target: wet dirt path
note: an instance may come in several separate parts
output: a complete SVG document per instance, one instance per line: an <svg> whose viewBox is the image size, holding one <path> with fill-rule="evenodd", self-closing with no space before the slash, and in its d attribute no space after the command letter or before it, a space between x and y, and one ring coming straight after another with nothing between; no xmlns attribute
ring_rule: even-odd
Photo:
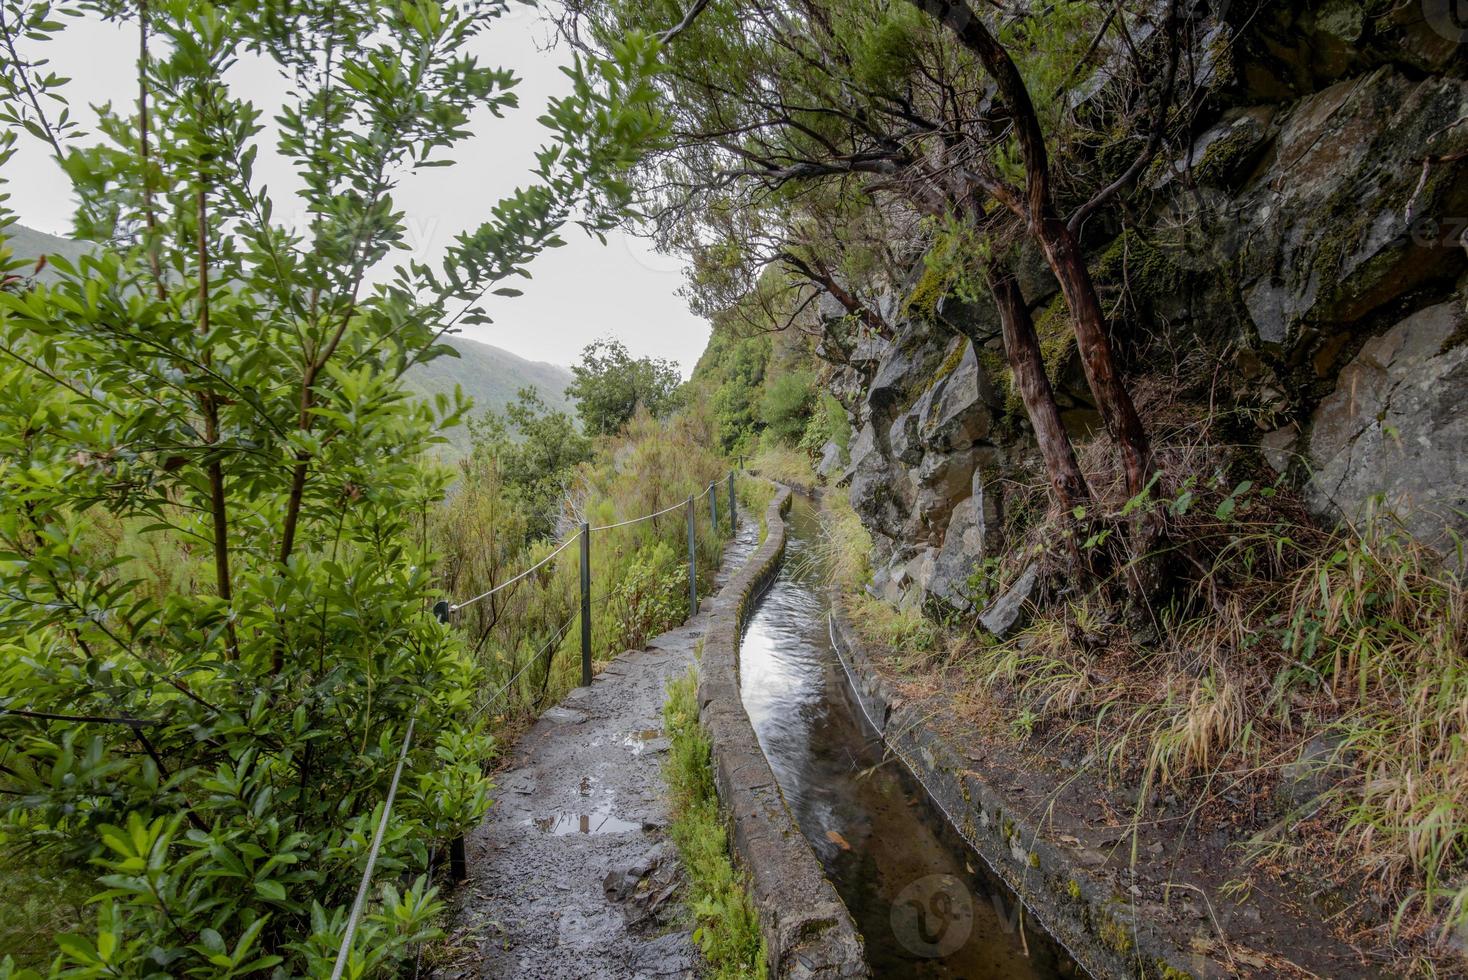
<svg viewBox="0 0 1468 980"><path fill-rule="evenodd" d="M610 980L697 976L700 959L689 934L676 926L676 894L679 878L675 849L665 833L669 815L660 768L668 746L660 728L666 681L687 671L704 630L711 599L705 599L701 613L676 629L655 638L645 650L627 652L608 666L589 688L576 689L560 705L547 711L513 749L511 768L496 778L495 803L483 824L466 841L470 880L457 890L449 964L439 966L433 975L446 978L580 978ZM743 521L736 539L727 546L716 582L720 589L757 545L758 523Z"/></svg>

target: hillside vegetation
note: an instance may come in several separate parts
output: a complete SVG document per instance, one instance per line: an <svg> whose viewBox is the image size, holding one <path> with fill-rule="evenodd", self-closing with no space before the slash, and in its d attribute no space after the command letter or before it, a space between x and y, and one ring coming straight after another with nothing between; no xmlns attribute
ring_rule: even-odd
<svg viewBox="0 0 1468 980"><path fill-rule="evenodd" d="M454 352L412 368L404 376L403 381L408 390L430 401L440 395L452 395L456 385L478 412L489 411L500 413L516 401L520 390L532 389L549 408L574 413L574 402L565 392L575 379L569 368L542 362L530 361L497 347L462 337L449 337L443 343ZM459 425L445 430L450 455L464 455L471 449L472 441L467 426Z"/></svg>
<svg viewBox="0 0 1468 980"><path fill-rule="evenodd" d="M1216 911L1265 881L1352 961L1455 976L1468 927L1467 640L1461 572L1468 511L1463 400L1468 331L1468 264L1460 218L1468 204L1468 68L1461 40L1427 4L1297 2L1050 4L765 2L709 3L681 23L678 3L572 5L567 30L595 51L626 32L677 22L656 83L674 119L673 135L639 166L661 240L693 257L690 298L716 325L692 383L714 414L721 446L796 484L824 477L831 510L827 551L852 618L883 646L900 689L934 693L935 720L966 744L1015 744L1075 785L1126 793L1126 814L1105 814L1134 834L1129 868L1112 879L1145 919L1185 887L1201 889ZM1194 885L1166 860L1136 851L1137 834L1159 828L1180 851L1221 840L1227 887Z"/></svg>

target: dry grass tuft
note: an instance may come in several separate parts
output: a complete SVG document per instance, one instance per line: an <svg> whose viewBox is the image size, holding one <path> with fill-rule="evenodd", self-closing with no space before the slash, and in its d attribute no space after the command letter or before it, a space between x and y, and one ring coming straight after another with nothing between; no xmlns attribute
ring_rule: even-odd
<svg viewBox="0 0 1468 980"><path fill-rule="evenodd" d="M1425 963L1441 960L1454 930L1468 930L1468 587L1437 555L1414 541L1390 514L1378 510L1356 526L1329 533L1312 522L1298 497L1249 450L1229 444L1205 413L1153 387L1138 396L1156 439L1160 476L1143 499L1127 499L1110 445L1101 440L1079 448L1096 496L1091 509L1112 532L1091 548L1110 549L1112 576L1095 588L1077 592L1069 566L1071 548L1056 545L1069 522L1045 513L1043 486L1009 507L1011 552L993 575L1002 580L1033 560L1047 573L1029 626L1005 643L970 643L963 649L978 683L1030 732L1038 726L1052 737L1085 739L1113 774L1137 787L1137 820L1162 788L1188 802L1198 823L1224 818L1238 800L1275 800L1254 855L1359 892L1376 894L1397 914L1377 940ZM904 650L952 651L953 645L900 613L855 605L855 620L873 636ZM1171 586L1151 608L1134 600L1127 576L1149 564ZM1159 531L1155 553L1133 554L1127 528L1144 519ZM943 661L936 655L909 659L908 669Z"/></svg>
<svg viewBox="0 0 1468 980"><path fill-rule="evenodd" d="M762 442L760 448L746 463L748 470L765 478L797 488L808 490L816 486L817 478L811 458L805 451L797 447L767 439Z"/></svg>

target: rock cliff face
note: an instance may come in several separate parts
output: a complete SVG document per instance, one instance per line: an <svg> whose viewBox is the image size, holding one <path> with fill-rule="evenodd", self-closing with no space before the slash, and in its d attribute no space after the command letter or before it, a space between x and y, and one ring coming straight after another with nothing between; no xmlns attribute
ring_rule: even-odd
<svg viewBox="0 0 1468 980"><path fill-rule="evenodd" d="M1320 514L1354 519L1382 496L1421 538L1450 552L1455 534L1468 533L1468 250L1468 31L1457 32L1432 2L1274 0L1226 4L1194 55L1205 93L1189 150L1152 166L1127 225L1088 229L1087 242L1099 288L1128 299L1116 328L1125 349L1134 338L1166 336L1174 348L1198 344L1229 353L1246 432L1272 466L1300 481ZM835 384L857 431L842 479L878 547L875 588L889 599L970 608L967 582L984 558L998 552L1005 480L1033 465L1024 416L1008 389L994 311L946 297L928 314L896 294L889 305L896 336L867 342ZM1082 433L1095 424L1089 393L1068 348L1065 311L1044 263L1034 258L1020 271L1069 427Z"/></svg>
<svg viewBox="0 0 1468 980"><path fill-rule="evenodd" d="M1004 470L1006 440L998 430L1002 407L993 379L968 339L951 335L942 338L921 320L907 320L902 331L884 350L861 405L862 425L851 447L851 464L841 478L851 483L852 499L889 566L877 578L891 599L903 598L913 585L955 606L966 606L963 584L987 550L999 517L996 495L986 492L986 481Z"/></svg>

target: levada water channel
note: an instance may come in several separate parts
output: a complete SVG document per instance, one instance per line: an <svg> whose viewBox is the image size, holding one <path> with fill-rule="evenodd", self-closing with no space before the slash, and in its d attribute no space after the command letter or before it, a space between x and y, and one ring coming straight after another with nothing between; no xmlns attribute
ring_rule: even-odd
<svg viewBox="0 0 1468 980"><path fill-rule="evenodd" d="M812 549L819 533L816 506L798 494L791 509L786 563L749 620L739 653L743 702L787 802L865 938L867 956L875 976L883 978L1053 978L1085 975L1061 948L1023 915L1017 900L941 816L907 766L887 752L855 700L828 631L825 580Z"/></svg>

